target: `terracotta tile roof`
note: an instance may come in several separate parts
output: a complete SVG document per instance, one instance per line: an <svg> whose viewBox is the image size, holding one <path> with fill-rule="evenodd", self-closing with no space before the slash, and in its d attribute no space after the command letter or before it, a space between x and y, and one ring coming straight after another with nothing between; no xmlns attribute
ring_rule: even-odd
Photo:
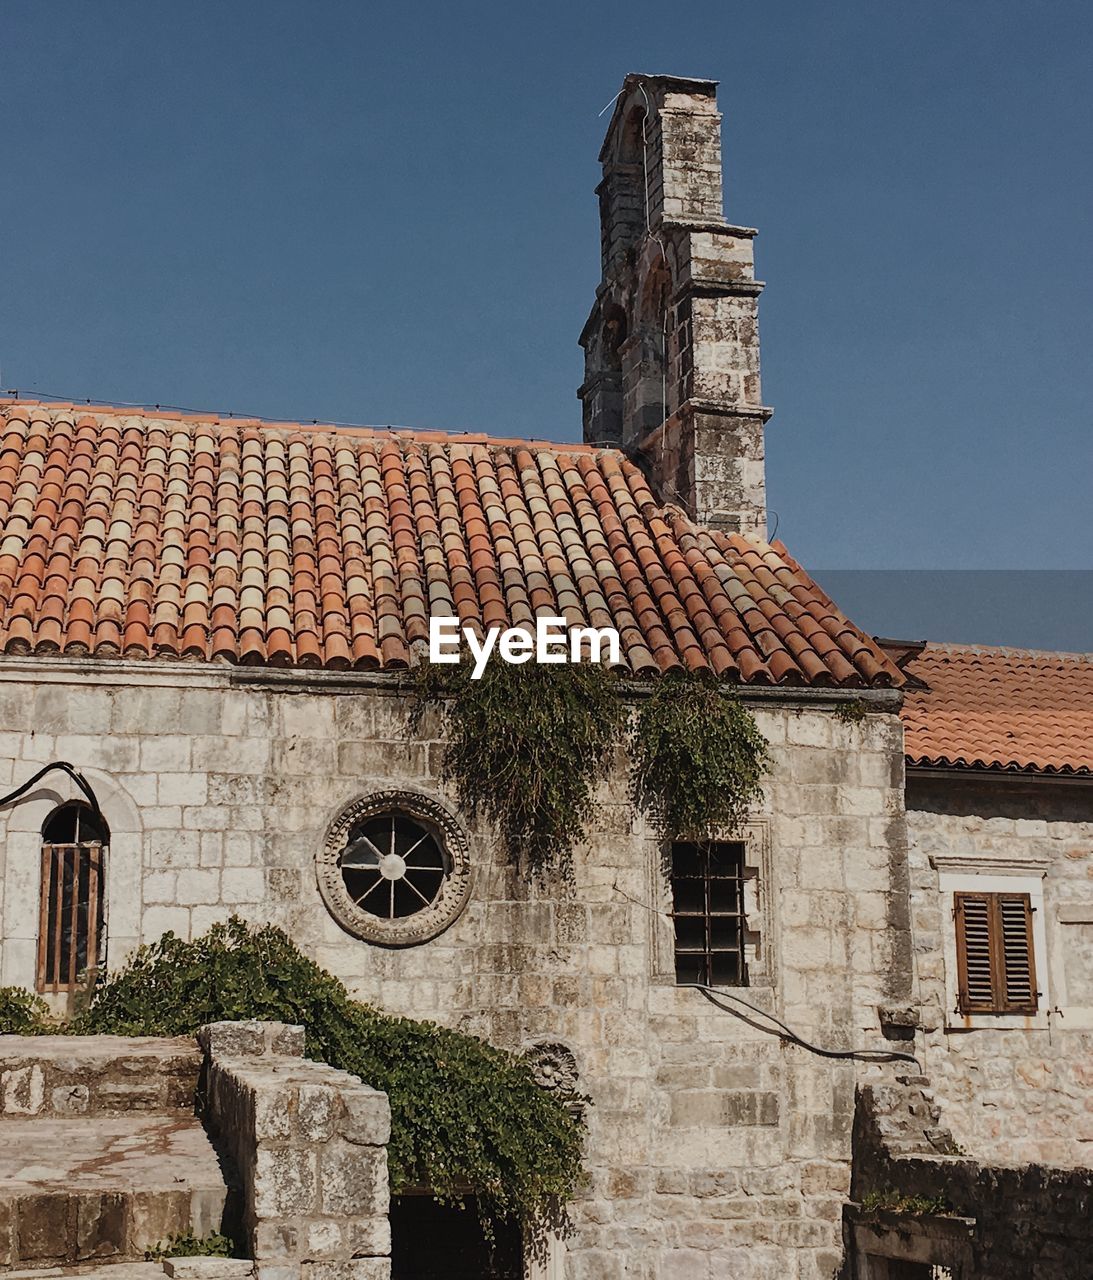
<svg viewBox="0 0 1093 1280"><path fill-rule="evenodd" d="M673 507L658 507L640 471L617 452L581 446L363 429L343 429L0 401L0 653L207 660L294 667L395 669L407 665L413 646L426 643L430 614L458 615L465 625L531 623L538 614L557 613L573 623L618 627L627 668L642 677L683 664L757 684L877 687L902 684L902 675L872 640L849 622L781 547L700 529Z"/></svg>
<svg viewBox="0 0 1093 1280"><path fill-rule="evenodd" d="M1093 655L1057 653L1001 648L951 646L931 643L904 664L905 672L929 685L927 690L907 689L903 708L907 761L917 766L979 768L1049 774L1093 775Z"/></svg>

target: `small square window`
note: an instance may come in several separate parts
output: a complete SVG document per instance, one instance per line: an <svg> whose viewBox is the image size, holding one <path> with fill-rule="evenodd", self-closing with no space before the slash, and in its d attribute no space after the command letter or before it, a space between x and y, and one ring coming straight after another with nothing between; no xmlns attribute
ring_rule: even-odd
<svg viewBox="0 0 1093 1280"><path fill-rule="evenodd" d="M671 849L671 875L675 940L674 951L676 980L678 984L747 985L748 978L745 950L747 927L744 908L745 846L742 842L710 842L706 843L676 843Z"/></svg>

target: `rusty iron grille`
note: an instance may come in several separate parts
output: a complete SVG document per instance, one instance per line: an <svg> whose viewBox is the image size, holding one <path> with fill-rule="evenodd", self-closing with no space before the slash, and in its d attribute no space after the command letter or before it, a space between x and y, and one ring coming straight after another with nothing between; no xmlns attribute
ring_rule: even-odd
<svg viewBox="0 0 1093 1280"><path fill-rule="evenodd" d="M746 929L744 906L744 844L739 842L711 842L707 843L676 843L671 849L676 981L681 984L698 983L712 985L746 985L748 980L744 948Z"/></svg>
<svg viewBox="0 0 1093 1280"><path fill-rule="evenodd" d="M68 812L58 810L61 820L47 822L42 849L37 988L42 993L70 992L93 980L99 966L103 931L106 846L93 822L84 817L81 806L70 806ZM50 840L51 827L74 837L67 840Z"/></svg>

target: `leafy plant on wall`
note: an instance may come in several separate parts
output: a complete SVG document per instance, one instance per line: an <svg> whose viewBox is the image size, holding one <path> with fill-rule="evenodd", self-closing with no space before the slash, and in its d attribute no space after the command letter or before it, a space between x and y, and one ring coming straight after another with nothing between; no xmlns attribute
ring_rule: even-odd
<svg viewBox="0 0 1093 1280"><path fill-rule="evenodd" d="M414 708L411 724L418 727L427 706L440 710L445 736L443 771L466 813L485 816L497 826L511 861L536 872L570 872L572 849L586 837L595 789L625 747L630 759L631 793L661 838L708 838L737 831L761 795L761 780L770 763L768 744L733 687L704 672L674 671L642 689L598 664L520 665L492 660L478 680L471 680L468 667L419 666L409 686Z"/></svg>
<svg viewBox="0 0 1093 1280"><path fill-rule="evenodd" d="M581 1186L584 1126L567 1104L575 1099L539 1088L529 1063L479 1039L432 1023L392 1016L351 998L342 983L301 954L286 934L273 926L253 927L236 918L189 943L170 935L138 950L125 968L101 985L88 1009L66 1029L75 1034L184 1035L211 1021L261 1019L304 1025L307 1056L351 1073L388 1094L393 1119L388 1158L392 1194L424 1186L442 1200L458 1202L463 1195L475 1195L486 1225L501 1220L518 1220L528 1241L542 1240L544 1231L564 1225L564 1204Z"/></svg>
<svg viewBox="0 0 1093 1280"><path fill-rule="evenodd" d="M633 760L632 791L636 802L647 812L658 834L666 840L681 837L701 840L738 831L762 795L761 779L771 764L768 745L749 710L742 705L734 689L705 673L673 672L663 677L636 710L631 746Z"/></svg>
<svg viewBox="0 0 1093 1280"><path fill-rule="evenodd" d="M609 770L625 724L625 708L616 694L616 679L602 667L590 664L544 665L490 661L479 680L472 680L466 663L454 668L423 665L416 674L414 724L428 705L440 708L445 728L443 775L453 786L461 808L471 817L483 816L495 824L511 860L538 873L552 866L568 873L572 846L584 838L596 785Z"/></svg>

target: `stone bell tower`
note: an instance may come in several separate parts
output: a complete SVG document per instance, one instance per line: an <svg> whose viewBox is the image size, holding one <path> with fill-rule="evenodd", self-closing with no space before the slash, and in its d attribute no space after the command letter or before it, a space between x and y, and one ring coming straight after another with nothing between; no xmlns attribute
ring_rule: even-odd
<svg viewBox="0 0 1093 1280"><path fill-rule="evenodd" d="M593 309L579 340L585 352L585 379L580 389L586 442L619 445L642 466L661 500L678 504L701 524L766 537L763 430L772 410L763 407L760 388L757 301L763 284L754 279L752 241L756 231L728 224L723 216L720 123L714 81L632 74L625 79L600 154L604 177L599 186L602 274Z"/></svg>

